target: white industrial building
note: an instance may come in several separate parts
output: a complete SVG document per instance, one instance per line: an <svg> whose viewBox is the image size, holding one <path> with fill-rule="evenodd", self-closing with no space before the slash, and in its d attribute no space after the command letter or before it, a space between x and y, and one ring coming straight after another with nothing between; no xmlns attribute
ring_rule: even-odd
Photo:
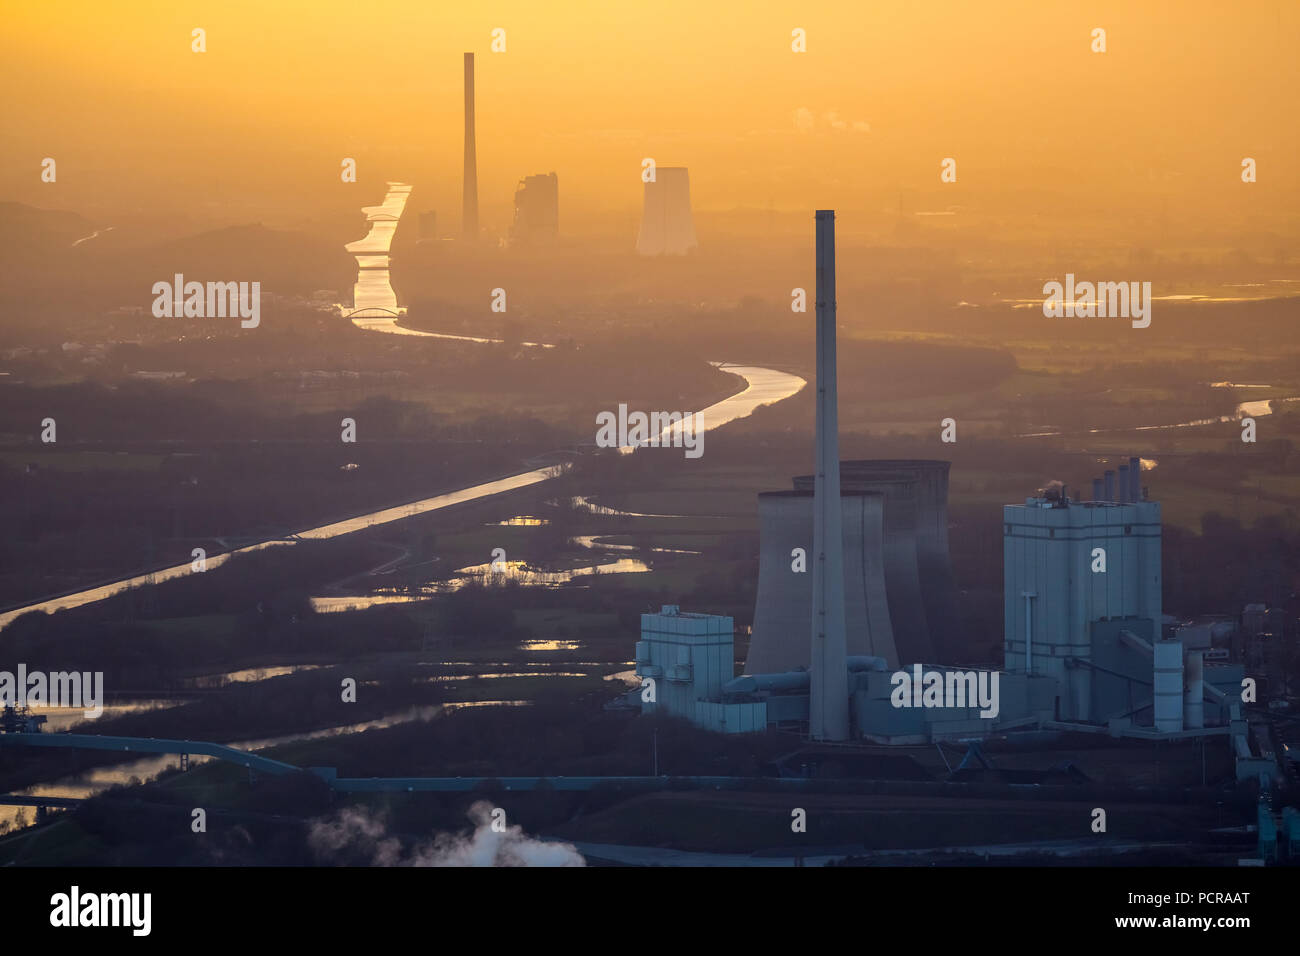
<svg viewBox="0 0 1300 956"><path fill-rule="evenodd" d="M1079 660L1091 660L1097 622L1129 621L1128 633L1149 643L1161 639L1161 516L1158 502L1139 500L1137 458L1121 470L1120 488L1115 489L1114 472L1108 472L1101 500L1075 503L1061 486L1051 487L1021 504L1004 506L1004 613L1005 669L1052 677L1060 686L1059 718L1071 720L1089 720L1092 712L1092 668L1076 666Z"/></svg>
<svg viewBox="0 0 1300 956"><path fill-rule="evenodd" d="M766 707L760 702L722 703L722 688L734 675L734 626L732 617L683 612L676 606L667 605L659 614L642 614L641 639L636 646L636 674L643 681L639 693L643 713L667 713L722 732L749 732L766 728Z"/></svg>

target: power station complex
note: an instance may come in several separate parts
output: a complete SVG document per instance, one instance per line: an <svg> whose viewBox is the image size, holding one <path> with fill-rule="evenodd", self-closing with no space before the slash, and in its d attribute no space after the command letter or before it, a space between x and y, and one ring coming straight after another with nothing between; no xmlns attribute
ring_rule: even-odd
<svg viewBox="0 0 1300 956"><path fill-rule="evenodd" d="M663 166L655 169L651 177L644 181L642 218L635 247L639 256L683 256L698 248L690 200L689 170L685 167ZM514 218L509 228L509 244L514 247L536 247L554 244L559 236L559 190L557 173L529 175L518 182L514 197ZM463 112L462 239L473 243L480 239L476 131L475 57L471 51L463 53ZM426 210L420 214L420 238L426 241L438 238L438 221L436 211Z"/></svg>
<svg viewBox="0 0 1300 956"><path fill-rule="evenodd" d="M636 694L643 712L674 713L714 732L737 733L780 727L806 732L813 740L919 744L1039 728L1161 740L1213 735L1230 737L1241 778L1269 763L1251 755L1240 700L1242 665L1205 662L1209 633L1166 626L1161 607L1161 511L1140 485L1141 461L1135 457L1092 482L1091 500L1075 500L1059 482L1003 509L1004 657L1002 670L960 668L940 663L961 644L960 618L948 547L948 462L927 460L838 461L833 212L817 212L817 454L815 474L793 478L793 489L759 494L760 564L752 637L742 676L734 675L733 621L730 617L683 612L673 605L643 616L635 668L644 685Z"/></svg>

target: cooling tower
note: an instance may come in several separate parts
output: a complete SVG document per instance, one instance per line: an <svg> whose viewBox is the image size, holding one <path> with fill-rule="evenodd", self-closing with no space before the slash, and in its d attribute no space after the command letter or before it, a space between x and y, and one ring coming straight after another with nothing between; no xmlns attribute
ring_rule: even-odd
<svg viewBox="0 0 1300 956"><path fill-rule="evenodd" d="M745 667L745 674L772 674L811 666L808 626L812 615L813 499L812 491L778 491L759 494L758 501L761 548L757 599L752 637ZM883 494L847 491L841 493L843 539L845 626L847 655L882 656L892 667L899 664L892 633L884 573L883 532ZM803 572L795 571L793 550L800 548L806 557Z"/></svg>
<svg viewBox="0 0 1300 956"><path fill-rule="evenodd" d="M478 237L478 220L475 117L474 55L471 51L464 54L464 155L463 178L463 231L466 238L473 239Z"/></svg>
<svg viewBox="0 0 1300 956"><path fill-rule="evenodd" d="M650 256L665 255L683 255L697 247L697 243L691 210L688 168L682 167L657 167L655 181L644 183L643 215L636 248L638 254Z"/></svg>
<svg viewBox="0 0 1300 956"><path fill-rule="evenodd" d="M914 481L916 492L914 498L917 563L925 618L933 660L950 662L965 649L964 630L959 616L955 582L951 566L948 535L948 487L950 462L938 460L855 460L842 463L843 480L849 487L870 490L871 480L892 480L896 475Z"/></svg>
<svg viewBox="0 0 1300 956"><path fill-rule="evenodd" d="M872 491L884 494L885 572L894 637L902 664L946 661L963 649L963 633L957 611L956 590L949 557L947 503L949 462L936 460L851 460L840 463L843 490ZM813 485L812 475L794 478L795 489L809 490Z"/></svg>

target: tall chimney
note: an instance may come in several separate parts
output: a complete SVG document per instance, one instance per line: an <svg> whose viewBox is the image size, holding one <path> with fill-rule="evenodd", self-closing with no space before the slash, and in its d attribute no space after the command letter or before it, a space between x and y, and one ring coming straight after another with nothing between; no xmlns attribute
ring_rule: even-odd
<svg viewBox="0 0 1300 956"><path fill-rule="evenodd" d="M1141 490L1141 459L1138 457L1130 457L1129 462L1129 468L1130 488L1129 501L1135 503L1140 501L1142 497Z"/></svg>
<svg viewBox="0 0 1300 956"><path fill-rule="evenodd" d="M1103 500L1103 483L1101 478L1092 478L1092 500L1095 502Z"/></svg>
<svg viewBox="0 0 1300 956"><path fill-rule="evenodd" d="M1107 469L1104 473L1104 489L1106 501L1112 503L1116 502L1115 491L1115 470Z"/></svg>
<svg viewBox="0 0 1300 956"><path fill-rule="evenodd" d="M478 235L478 215L476 161L474 64L474 54L467 51L464 55L464 146L463 195L463 230L466 238L475 239Z"/></svg>
<svg viewBox="0 0 1300 956"><path fill-rule="evenodd" d="M1131 488L1131 483L1129 475L1129 466L1126 464L1120 464L1118 471L1118 501L1121 503L1128 503L1130 499L1129 496Z"/></svg>
<svg viewBox="0 0 1300 956"><path fill-rule="evenodd" d="M838 442L834 211L816 211L816 467L814 491L814 537L813 602L811 626L810 710L809 731L814 740L841 741L849 739L849 730L844 585L843 543Z"/></svg>

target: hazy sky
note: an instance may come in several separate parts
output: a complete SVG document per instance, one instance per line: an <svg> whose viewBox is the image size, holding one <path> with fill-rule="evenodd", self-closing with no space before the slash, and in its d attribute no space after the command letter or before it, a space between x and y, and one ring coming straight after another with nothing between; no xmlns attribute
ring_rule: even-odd
<svg viewBox="0 0 1300 956"><path fill-rule="evenodd" d="M0 198L105 216L128 207L190 210L220 219L285 224L380 200L386 178L415 183L414 209L435 208L448 226L460 224L462 51L478 53L478 154L482 218L488 228L504 228L515 182L527 173L559 172L564 227L575 232L603 212L634 215L640 203L640 158L690 166L694 202L700 209L854 207L872 211L908 192L922 209L948 201L1048 217L1095 204L1231 210L1246 201L1274 211L1300 196L1299 66L1300 4L1293 2L965 2L678 2L309 2L3 2L0 68L8 103L0 137ZM958 162L958 184L940 193L939 163L950 155ZM58 161L58 184L40 183L40 161L47 155ZM343 157L359 160L359 185L338 180ZM1259 161L1258 184L1240 184L1243 156ZM1093 27L1107 29L1107 53L1090 51ZM506 29L506 53L489 53L494 27ZM791 30L807 30L807 53L791 52ZM190 51L194 27L206 29L207 53ZM1045 208L1037 189L1059 195L1065 208Z"/></svg>

